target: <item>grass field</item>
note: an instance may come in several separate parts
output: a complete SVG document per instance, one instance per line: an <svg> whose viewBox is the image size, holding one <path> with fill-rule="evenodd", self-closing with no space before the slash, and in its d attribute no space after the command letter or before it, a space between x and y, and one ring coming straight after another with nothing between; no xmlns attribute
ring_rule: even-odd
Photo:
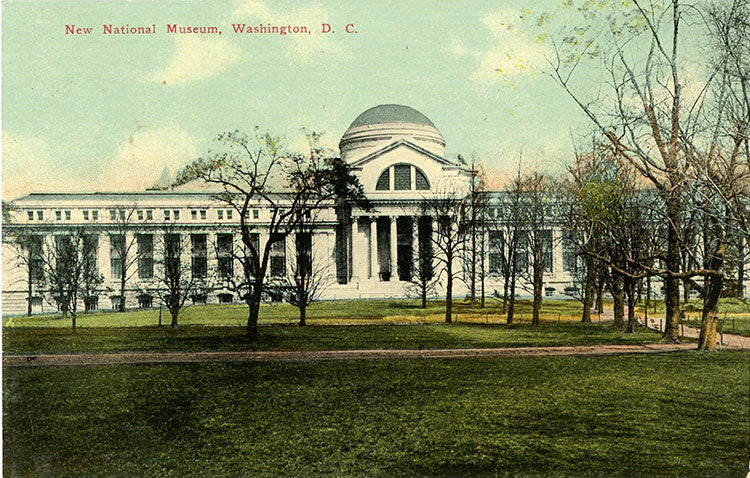
<svg viewBox="0 0 750 478"><path fill-rule="evenodd" d="M750 455L750 405L748 401L750 354L740 352L686 353L654 356L542 357L464 360L355 361L331 363L215 364L9 369L3 373L3 463L5 476L300 476L318 475L417 476L503 475L512 474L555 476L745 476Z"/></svg>
<svg viewBox="0 0 750 478"><path fill-rule="evenodd" d="M544 346L611 344L635 344L659 341L660 333L640 328L634 334L627 334L606 324L590 324L548 322L534 328L530 324L504 325L466 324L391 325L331 326L265 326L260 328L260 340L256 343L246 341L242 327L184 326L173 330L169 327L97 328L83 328L74 333L68 328L4 328L3 333L3 349L6 354L31 353L58 353L147 351L293 350L389 349L412 349Z"/></svg>
<svg viewBox="0 0 750 478"><path fill-rule="evenodd" d="M329 301L314 303L308 308L307 317L309 321L330 325L357 323L431 323L444 321L444 301L430 302L428 308L420 309L418 301L402 299L382 300ZM240 304L187 306L180 314L179 323L183 325L245 325L247 320L247 306ZM123 327L154 326L158 324L159 309L131 310L123 313L99 312L79 315L77 323L81 327ZM454 311L459 321L505 323L505 317L499 305L492 301L484 308L461 301L455 301ZM71 319L63 319L58 315L38 315L30 316L3 317L3 327L71 327ZM549 320L574 321L580 319L581 304L575 301L549 300L544 303L542 318ZM262 304L259 321L266 324L293 324L298 320L298 309L288 304ZM527 322L531 321L531 300L521 300L516 305L516 322ZM166 310L162 310L162 322L169 325L170 317Z"/></svg>

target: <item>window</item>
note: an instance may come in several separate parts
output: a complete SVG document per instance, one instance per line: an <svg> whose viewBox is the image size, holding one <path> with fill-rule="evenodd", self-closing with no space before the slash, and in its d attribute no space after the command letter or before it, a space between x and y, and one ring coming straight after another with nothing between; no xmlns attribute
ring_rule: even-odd
<svg viewBox="0 0 750 478"><path fill-rule="evenodd" d="M551 287L546 287L545 290L545 296L551 297L549 296L554 296L556 291L555 288Z"/></svg>
<svg viewBox="0 0 750 478"><path fill-rule="evenodd" d="M89 296L84 298L84 301L85 311L93 311L98 309L98 296L94 295L93 296Z"/></svg>
<svg viewBox="0 0 750 478"><path fill-rule="evenodd" d="M253 219L259 219L259 211L258 209L254 209L253 212Z"/></svg>
<svg viewBox="0 0 750 478"><path fill-rule="evenodd" d="M111 308L114 310L118 310L120 305L120 295L110 296L111 304Z"/></svg>
<svg viewBox="0 0 750 478"><path fill-rule="evenodd" d="M271 275L273 277L283 277L286 273L286 266L285 257L286 253L285 240L283 239L273 243L271 249L270 263Z"/></svg>
<svg viewBox="0 0 750 478"><path fill-rule="evenodd" d="M223 220L223 210L218 210L217 212L217 216L219 220Z"/></svg>
<svg viewBox="0 0 750 478"><path fill-rule="evenodd" d="M390 184L389 169L382 172L377 182L376 187L376 191L386 191L390 189Z"/></svg>
<svg viewBox="0 0 750 478"><path fill-rule="evenodd" d="M34 216L34 212L30 210L28 211L27 212L29 221L33 221Z"/></svg>
<svg viewBox="0 0 750 478"><path fill-rule="evenodd" d="M109 210L110 216L110 220L115 221L117 217L117 213L115 209L111 209Z"/></svg>
<svg viewBox="0 0 750 478"><path fill-rule="evenodd" d="M206 234L193 234L191 237L191 253L192 265L191 270L193 277L200 278L204 278L207 273L207 238Z"/></svg>
<svg viewBox="0 0 750 478"><path fill-rule="evenodd" d="M218 267L220 276L224 278L229 278L233 276L233 259L232 255L233 243L233 238L231 234L217 234L217 245Z"/></svg>
<svg viewBox="0 0 750 478"><path fill-rule="evenodd" d="M138 271L139 279L149 279L153 278L153 236L148 234L139 234L137 237L138 263Z"/></svg>
<svg viewBox="0 0 750 478"><path fill-rule="evenodd" d="M203 304L205 305L207 301L207 297L206 294L195 294L190 297L193 305L199 304Z"/></svg>
<svg viewBox="0 0 750 478"><path fill-rule="evenodd" d="M306 277L311 274L312 262L312 233L298 233L296 236L296 241L297 269L295 273L302 277Z"/></svg>
<svg viewBox="0 0 750 478"><path fill-rule="evenodd" d="M144 219L144 214L143 210L138 210L137 213L138 220L141 221Z"/></svg>
<svg viewBox="0 0 750 478"><path fill-rule="evenodd" d="M92 210L92 219L95 221L99 220L98 219L98 210Z"/></svg>
<svg viewBox="0 0 750 478"><path fill-rule="evenodd" d="M232 210L227 210L226 213L226 217L231 220L233 216Z"/></svg>
<svg viewBox="0 0 750 478"><path fill-rule="evenodd" d="M519 231L518 233L515 256L516 271L520 272L527 271L529 266L528 255L528 233L525 231Z"/></svg>
<svg viewBox="0 0 750 478"><path fill-rule="evenodd" d="M415 182L416 190L430 190L429 182L425 174L419 169L415 167Z"/></svg>
<svg viewBox="0 0 750 478"><path fill-rule="evenodd" d="M164 256L165 274L167 278L174 278L178 276L180 267L180 255L182 248L181 238L179 234L167 234L164 238Z"/></svg>
<svg viewBox="0 0 750 478"><path fill-rule="evenodd" d="M147 220L152 220L153 218L153 211L149 209L149 210L146 211L146 216Z"/></svg>
<svg viewBox="0 0 750 478"><path fill-rule="evenodd" d="M562 244L562 266L564 271L573 272L577 271L577 249L574 236L570 231L566 231L563 235Z"/></svg>
<svg viewBox="0 0 750 478"><path fill-rule="evenodd" d="M33 281L38 282L42 282L44 278L43 241L44 240L43 236L31 236L29 243L30 244L29 251L29 264L30 268L29 273Z"/></svg>
<svg viewBox="0 0 750 478"><path fill-rule="evenodd" d="M197 210L191 210L191 219L193 220L197 220Z"/></svg>
<svg viewBox="0 0 750 478"><path fill-rule="evenodd" d="M88 234L83 237L83 260L85 280L94 279L98 274L98 267L97 263L98 255L98 235L92 234Z"/></svg>
<svg viewBox="0 0 750 478"><path fill-rule="evenodd" d="M170 220L170 211L165 209L163 212L165 221L166 220Z"/></svg>
<svg viewBox="0 0 750 478"><path fill-rule="evenodd" d="M125 247L125 239L123 235L110 235L111 278L118 279L122 278Z"/></svg>
<svg viewBox="0 0 750 478"><path fill-rule="evenodd" d="M204 210L200 210L200 216L201 220L206 220L207 216L207 213L205 209Z"/></svg>
<svg viewBox="0 0 750 478"><path fill-rule="evenodd" d="M44 215L42 210L38 210L36 211L37 215L37 219L41 221L44 219Z"/></svg>
<svg viewBox="0 0 750 478"><path fill-rule="evenodd" d="M180 216L180 211L178 210L173 210L173 216L175 221L179 220Z"/></svg>
<svg viewBox="0 0 750 478"><path fill-rule="evenodd" d="M87 210L83 210L83 219L87 221L89 220L89 211Z"/></svg>
<svg viewBox="0 0 750 478"><path fill-rule="evenodd" d="M31 303L32 307L36 308L37 307L41 307L42 305L42 301L43 301L42 297L34 296L36 297L31 297Z"/></svg>
<svg viewBox="0 0 750 478"><path fill-rule="evenodd" d="M394 190L411 190L411 166L407 165L394 165Z"/></svg>
<svg viewBox="0 0 750 478"><path fill-rule="evenodd" d="M125 220L125 211L121 209L119 210L118 211L118 215L120 220L123 221Z"/></svg>
<svg viewBox="0 0 750 478"><path fill-rule="evenodd" d="M543 230L545 231L540 231L540 238L541 252L542 268L543 272L551 273L553 269L552 242L552 231L548 230Z"/></svg>
<svg viewBox="0 0 750 478"><path fill-rule="evenodd" d="M65 210L65 220L70 221L71 219L71 210Z"/></svg>
<svg viewBox="0 0 750 478"><path fill-rule="evenodd" d="M148 295L140 295L139 297L138 295L139 308L149 308L153 307L153 300L152 296Z"/></svg>
<svg viewBox="0 0 750 478"><path fill-rule="evenodd" d="M223 293L222 294L218 294L219 303L224 304L232 303L233 301L233 294Z"/></svg>
<svg viewBox="0 0 750 478"><path fill-rule="evenodd" d="M504 266L503 268L504 239L502 231L489 231L489 274L498 274L503 272Z"/></svg>
<svg viewBox="0 0 750 478"><path fill-rule="evenodd" d="M60 221L61 219L62 221L62 211L58 210L56 210L55 213L56 220Z"/></svg>

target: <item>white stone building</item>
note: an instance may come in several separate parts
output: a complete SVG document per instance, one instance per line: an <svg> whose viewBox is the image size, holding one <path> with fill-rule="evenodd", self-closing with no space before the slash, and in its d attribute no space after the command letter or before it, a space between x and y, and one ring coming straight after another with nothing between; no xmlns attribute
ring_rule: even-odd
<svg viewBox="0 0 750 478"><path fill-rule="evenodd" d="M353 208L344 218L332 205L317 215L312 241L313 253L329 260L333 279L323 294L324 298L334 299L404 297L407 280L412 273L419 241L428 241L433 221L424 216L420 205L423 200L450 191L462 196L467 193L471 176L467 165L458 160L445 158L443 137L431 121L413 108L399 105L380 105L365 111L354 120L340 141L340 157L352 167L374 209L368 212ZM74 228L84 228L96 246L96 266L104 279L96 294L88 300L88 308L109 309L118 305L121 271L118 265L115 241L133 241L139 257L128 277L125 296L128 308L157 306L155 295L147 291L155 287L154 240L168 222L191 243L190 253L194 269L205 275L218 269L238 272L237 264L229 266L215 245L240 244L238 213L214 199L210 191L186 187L125 193L33 193L16 200L6 230L22 230L37 236L41 247L49 247L53 236L70 232ZM18 253L7 244L3 246L3 314L25 313L30 300L34 313L55 311L57 307L48 293L33 287L29 298L28 269L19 265ZM568 269L576 260L565 256L559 228L553 223L548 233L551 248L544 257L546 295L561 295L572 282ZM292 266L295 239L291 236L274 250L269 273L278 275ZM250 209L247 220L256 226L257 240L261 244L266 240L269 211L260 202ZM220 281L214 281L207 295L194 299L211 303L240 301L238 295ZM486 288L489 294L503 289L491 246L485 258L489 273ZM118 228L125 214L137 226L121 235ZM455 294L459 296L466 294L466 286L457 280Z"/></svg>

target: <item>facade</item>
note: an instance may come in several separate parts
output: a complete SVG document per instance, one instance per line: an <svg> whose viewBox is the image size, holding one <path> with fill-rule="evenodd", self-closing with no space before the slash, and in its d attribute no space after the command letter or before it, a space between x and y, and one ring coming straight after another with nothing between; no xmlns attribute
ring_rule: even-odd
<svg viewBox="0 0 750 478"><path fill-rule="evenodd" d="M373 207L371 211L337 207L332 204L316 212L309 246L330 272L331 279L320 296L325 299L405 297L420 245L428 243L436 225L421 207L425 200L447 194L465 196L469 190L472 172L462 160L445 158L445 141L435 125L420 112L402 105L382 105L366 110L353 121L339 143L341 158L352 167ZM240 273L241 267L226 252L240 244L239 214L214 198L214 192L189 184L170 189L125 193L33 193L14 201L10 219L4 225L7 231L33 236L37 250L49 249L58 236L69 235L72 230L84 230L93 256L92 263L104 279L87 297L81 299L80 309L110 309L118 306L122 276L127 275L125 299L127 308L157 307L157 272L159 265L155 247L169 225L172 237L181 237L188 245L182 253L195 274L206 276L204 293L194 295L193 302L238 302L242 300L221 276ZM25 314L30 300L33 313L57 311L55 300L43 287L29 284L35 267L26 252L3 243L3 314ZM545 234L544 276L547 295L562 295L572 283L571 270L576 264L567 252L559 226L552 222ZM484 250L487 295L503 290L497 257L501 241L489 231ZM273 249L269 275L281 276L291 271L299 238L293 235ZM262 245L266 239L270 212L260 201L249 209L246 221L253 225L256 242ZM133 266L123 273L119 258L122 243L132 244ZM495 195L490 201L490 216L501 221L501 196ZM468 292L465 284L457 279L454 290L457 297ZM219 271L218 278L207 280L213 271ZM472 259L478 261L475 249Z"/></svg>

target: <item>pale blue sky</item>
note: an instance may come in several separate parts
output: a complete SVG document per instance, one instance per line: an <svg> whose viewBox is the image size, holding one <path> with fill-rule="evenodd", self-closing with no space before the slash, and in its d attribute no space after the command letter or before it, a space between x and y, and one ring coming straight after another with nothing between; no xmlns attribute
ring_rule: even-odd
<svg viewBox="0 0 750 478"><path fill-rule="evenodd" d="M33 190L129 190L153 184L165 164L173 170L206 150L215 134L227 130L249 130L256 125L287 138L291 145L301 147L301 127L326 132L327 145L334 147L352 120L367 108L384 102L413 106L431 119L446 139L448 156L473 154L497 176L514 169L521 148L527 165L558 169L572 157L571 130L580 132L589 126L577 108L547 76L528 73L542 61L537 44L519 28L520 8L512 3L475 1L321 2L282 2L266 0L241 0L229 2L100 2L2 3L3 199L8 200ZM314 32L306 36L232 35L231 23L307 24ZM220 36L180 36L166 34L167 23L217 25L224 33ZM137 26L157 25L157 35L102 36L102 23ZM65 35L65 24L94 27L89 36ZM319 33L321 22L331 23L338 32L330 37ZM353 23L358 33L347 35L343 30L346 23ZM537 8L554 8L554 3L537 2Z"/></svg>

